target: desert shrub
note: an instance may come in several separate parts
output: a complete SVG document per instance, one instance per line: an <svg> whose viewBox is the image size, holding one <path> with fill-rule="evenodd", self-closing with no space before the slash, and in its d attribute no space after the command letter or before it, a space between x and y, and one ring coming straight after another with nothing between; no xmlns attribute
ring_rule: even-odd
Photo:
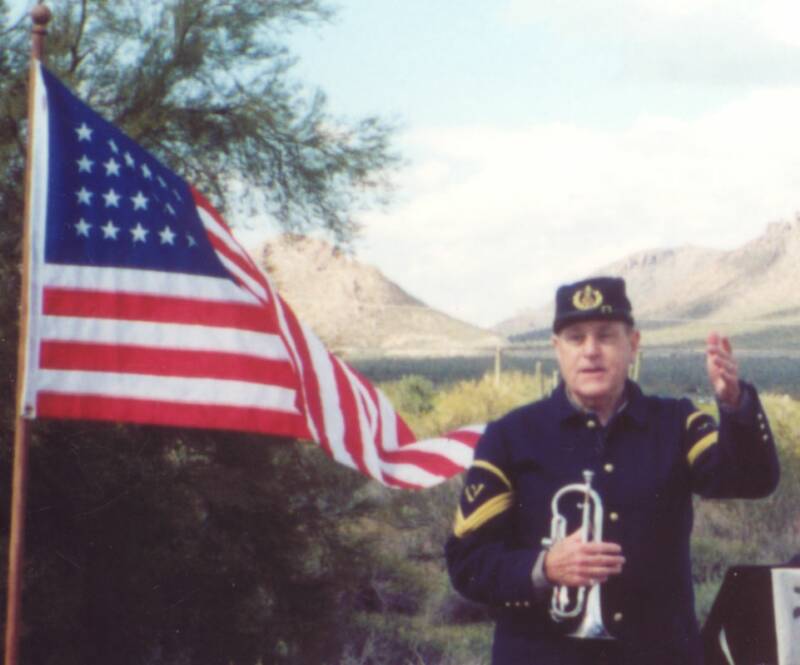
<svg viewBox="0 0 800 665"><path fill-rule="evenodd" d="M539 398L541 394L537 382L532 375L519 372L505 372L498 383L490 373L476 381L462 381L438 393L435 402L435 408L429 420L441 433L471 423L485 423L495 419L514 408Z"/></svg>
<svg viewBox="0 0 800 665"><path fill-rule="evenodd" d="M800 402L785 396L765 395L763 399L777 445L781 466L781 481L776 491L769 497L758 500L699 500L696 504L696 514L692 560L698 617L703 620L709 611L727 569L731 566L749 564L773 565L783 563L800 551Z"/></svg>
<svg viewBox="0 0 800 665"><path fill-rule="evenodd" d="M433 411L436 390L433 382L429 379L420 375L405 375L400 380L384 384L381 387L396 409L405 414L420 415Z"/></svg>

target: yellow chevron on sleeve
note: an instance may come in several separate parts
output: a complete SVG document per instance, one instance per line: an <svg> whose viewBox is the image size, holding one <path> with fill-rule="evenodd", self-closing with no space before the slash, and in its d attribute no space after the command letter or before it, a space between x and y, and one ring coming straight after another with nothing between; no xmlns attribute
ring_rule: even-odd
<svg viewBox="0 0 800 665"><path fill-rule="evenodd" d="M460 538L469 533L476 530L495 516L509 509L512 504L512 492L507 492L496 496L489 500L476 510L465 519L460 506L457 512L454 528L454 533L456 537Z"/></svg>
<svg viewBox="0 0 800 665"><path fill-rule="evenodd" d="M701 416L706 415L704 411L698 410L694 412L687 418L685 427L687 431L694 420Z"/></svg>
<svg viewBox="0 0 800 665"><path fill-rule="evenodd" d="M702 438L692 447L687 456L689 464L692 465L697 458L707 449L718 442L718 431L713 431Z"/></svg>
<svg viewBox="0 0 800 665"><path fill-rule="evenodd" d="M482 468L492 473L496 476L510 489L512 489L512 485L503 471L494 465L483 460L475 460L472 464L473 467Z"/></svg>

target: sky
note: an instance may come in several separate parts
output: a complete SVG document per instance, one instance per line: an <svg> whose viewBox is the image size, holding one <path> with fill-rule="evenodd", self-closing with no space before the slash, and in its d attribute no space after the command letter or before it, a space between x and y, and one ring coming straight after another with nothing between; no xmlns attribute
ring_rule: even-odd
<svg viewBox="0 0 800 665"><path fill-rule="evenodd" d="M337 0L335 19L328 24L297 29L285 39L298 60L292 75L309 87L324 90L333 116L354 119L376 114L397 126L394 144L405 162L394 178L395 194L390 207L361 214L363 233L354 248L358 259L375 266L404 289L435 308L485 327L552 300L555 288L636 251L690 244L729 249L761 235L768 222L793 219L800 208L800 13L797 1L665 0L487 0L433 1Z"/></svg>
<svg viewBox="0 0 800 665"><path fill-rule="evenodd" d="M480 325L491 325L520 311L550 301L557 285L583 276L634 251L691 244L728 249L759 236L771 221L794 219L800 203L800 3L771 0L756 3L725 0L579 0L462 0L458 2L341 0L334 23L295 34L288 43L300 59L294 73L327 91L332 112L352 117L375 113L398 124L396 144L406 159L390 209L363 215L364 233L356 248L358 258L374 265L415 296L452 315Z"/></svg>

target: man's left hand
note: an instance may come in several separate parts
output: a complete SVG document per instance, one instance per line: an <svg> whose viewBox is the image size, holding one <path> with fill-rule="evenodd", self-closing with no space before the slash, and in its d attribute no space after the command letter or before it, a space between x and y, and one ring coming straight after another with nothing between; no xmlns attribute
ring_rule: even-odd
<svg viewBox="0 0 800 665"><path fill-rule="evenodd" d="M707 338L706 361L709 379L718 401L723 405L729 408L734 409L738 407L741 395L738 373L738 366L733 356L729 338L720 336L717 332L711 332Z"/></svg>

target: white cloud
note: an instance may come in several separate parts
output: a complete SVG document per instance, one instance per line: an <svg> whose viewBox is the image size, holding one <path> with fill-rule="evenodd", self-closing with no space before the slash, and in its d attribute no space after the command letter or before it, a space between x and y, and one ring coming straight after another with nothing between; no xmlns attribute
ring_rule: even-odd
<svg viewBox="0 0 800 665"><path fill-rule="evenodd" d="M800 36L795 29L800 18L800 9L795 0L764 0L760 2L731 2L727 0L617 0L611 4L603 0L583 0L579 2L544 2L540 0L508 0L502 12L507 21L517 24L544 23L579 32L593 32L613 25L615 32L648 33L663 32L674 34L676 28L686 28L693 24L709 34L721 34L725 37L740 36L746 32L759 37L787 42L795 46L800 45Z"/></svg>
<svg viewBox="0 0 800 665"><path fill-rule="evenodd" d="M800 33L797 28L800 23L800 5L794 0L771 0L761 3L752 3L757 12L757 23L764 34L775 40L789 44L795 47L800 46Z"/></svg>
<svg viewBox="0 0 800 665"><path fill-rule="evenodd" d="M549 300L556 284L578 276L633 251L688 243L730 248L758 235L769 221L792 216L800 206L800 138L795 129L800 114L800 87L760 91L690 121L659 117L643 117L627 128L612 130L590 129L562 124L542 124L506 130L482 125L412 132L405 138L416 154L424 155L399 184L408 199L387 214L372 213L367 219L367 234L360 253L415 295L456 316L488 326L522 308Z"/></svg>
<svg viewBox="0 0 800 665"><path fill-rule="evenodd" d="M761 2L730 2L726 0L621 0L611 3L601 0L549 3L538 0L509 0L501 12L505 24L523 33L538 28L579 50L586 50L601 58L615 58L618 79L638 82L668 82L679 87L694 85L738 87L771 84L776 85L795 82L797 50L800 46L800 32L796 29L800 15L800 7L795 0L765 0Z"/></svg>

